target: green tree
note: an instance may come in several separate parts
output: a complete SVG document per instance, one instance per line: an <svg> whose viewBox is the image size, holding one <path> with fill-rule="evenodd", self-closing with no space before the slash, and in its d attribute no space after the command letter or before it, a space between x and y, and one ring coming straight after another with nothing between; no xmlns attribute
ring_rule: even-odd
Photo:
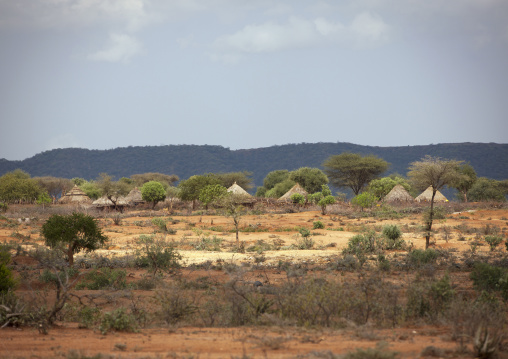
<svg viewBox="0 0 508 359"><path fill-rule="evenodd" d="M328 195L319 200L318 204L321 208L321 211L324 216L326 213L327 206L330 205L334 204L336 201L335 197L332 196L332 195Z"/></svg>
<svg viewBox="0 0 508 359"><path fill-rule="evenodd" d="M362 211L366 208L371 208L378 200L378 198L373 194L369 192L363 192L354 197L351 201L352 204L361 208L361 212Z"/></svg>
<svg viewBox="0 0 508 359"><path fill-rule="evenodd" d="M326 175L319 168L302 167L297 170L290 172L289 179L296 183L300 184L308 193L313 193L321 190L321 186L328 184L328 179Z"/></svg>
<svg viewBox="0 0 508 359"><path fill-rule="evenodd" d="M373 194L380 199L384 198L394 187L398 184L402 185L408 192L411 190L411 187L407 180L399 176L388 176L390 177L385 177L377 179L370 181L366 190Z"/></svg>
<svg viewBox="0 0 508 359"><path fill-rule="evenodd" d="M27 202L34 203L42 191L37 182L28 175L30 174L18 169L7 173L0 177L0 200L6 203L23 202Z"/></svg>
<svg viewBox="0 0 508 359"><path fill-rule="evenodd" d="M127 195L131 189L130 185L123 181L113 181L111 176L105 173L101 173L97 181L97 186L101 191L102 195L107 197L111 201L115 207L116 210L117 204L120 198Z"/></svg>
<svg viewBox="0 0 508 359"><path fill-rule="evenodd" d="M267 174L263 181L263 187L267 190L269 190L273 188L279 183L283 182L289 178L289 174L290 174L288 170L274 170L276 171L272 171Z"/></svg>
<svg viewBox="0 0 508 359"><path fill-rule="evenodd" d="M93 217L80 213L75 212L70 215L53 215L42 225L41 233L45 240L45 244L52 248L59 248L62 246L67 246L67 254L69 265L72 266L74 261L74 254L84 250L88 252L98 249L105 244L108 238L104 236L96 221Z"/></svg>
<svg viewBox="0 0 508 359"><path fill-rule="evenodd" d="M459 166L457 170L458 174L456 178L450 183L450 187L455 188L460 194L461 198L464 202L468 202L468 198L467 195L468 191L472 188L477 179L477 174L473 167L470 164L466 163Z"/></svg>
<svg viewBox="0 0 508 359"><path fill-rule="evenodd" d="M228 192L226 195L221 197L218 201L218 205L222 210L223 216L233 219L233 224L235 228L236 238L236 242L238 248L239 246L239 232L241 220L243 215L247 214L246 208L242 205L242 201L244 200L243 196L238 196L232 193Z"/></svg>
<svg viewBox="0 0 508 359"><path fill-rule="evenodd" d="M146 183L152 181L156 181L162 184L165 190L179 180L179 177L175 175L168 175L160 173L154 172L150 172L146 173L140 174L135 174L130 176L131 179L137 187L142 187Z"/></svg>
<svg viewBox="0 0 508 359"><path fill-rule="evenodd" d="M218 200L227 194L227 188L219 184L214 184L216 185L208 185L201 189L199 196L199 201L202 202L206 209L208 209L208 206L212 203Z"/></svg>
<svg viewBox="0 0 508 359"><path fill-rule="evenodd" d="M137 265L144 267L148 267L152 272L153 277L159 272L165 272L171 274L176 272L181 268L180 261L182 257L175 249L173 245L164 239L153 236L141 235L136 241L139 247L137 252L138 256L137 261Z"/></svg>
<svg viewBox="0 0 508 359"><path fill-rule="evenodd" d="M252 188L252 179L251 177L253 172L243 171L241 172L217 173L213 173L207 174L207 176L214 177L219 180L221 185L225 187L226 189L232 186L236 182L239 186L248 191Z"/></svg>
<svg viewBox="0 0 508 359"><path fill-rule="evenodd" d="M494 180L483 177L477 179L475 183L471 187L468 192L468 196L469 200L476 202L487 201L505 201L506 198L499 181Z"/></svg>
<svg viewBox="0 0 508 359"><path fill-rule="evenodd" d="M152 209L154 209L157 203L165 200L166 196L166 192L162 184L156 181L149 181L143 185L141 189L141 193L143 200L148 202L152 202Z"/></svg>
<svg viewBox="0 0 508 359"><path fill-rule="evenodd" d="M359 154L347 153L343 153L329 157L323 164L324 169L331 183L338 187L346 187L351 189L355 195L358 195L369 182L377 178L388 169L389 164L384 160L374 155L363 156Z"/></svg>
<svg viewBox="0 0 508 359"><path fill-rule="evenodd" d="M308 196L310 202L318 205L321 207L321 211L323 215L325 215L327 206L335 203L336 201L335 197L333 197L332 193L328 186L329 185L323 184L321 187L321 192L317 192L312 194Z"/></svg>
<svg viewBox="0 0 508 359"><path fill-rule="evenodd" d="M423 190L429 187L432 187L432 195L430 205L430 210L428 216L425 221L426 229L426 250L429 246L434 214L434 201L437 191L444 187L445 185L449 185L455 181L459 175L457 170L462 161L439 159L441 158L435 157L427 156L419 161L411 163L408 174L408 176L416 188Z"/></svg>
<svg viewBox="0 0 508 359"><path fill-rule="evenodd" d="M50 204L52 201L50 197L46 191L45 191L41 193L40 193L37 199L36 203L42 206L44 210L45 205Z"/></svg>
<svg viewBox="0 0 508 359"><path fill-rule="evenodd" d="M84 180L83 182L79 181L78 182L82 184L78 185L78 186L90 199L95 200L101 197L101 191L99 187L96 182L92 180L88 181Z"/></svg>
<svg viewBox="0 0 508 359"><path fill-rule="evenodd" d="M271 189L266 193L266 197L273 198L279 198L289 191L296 183L288 178L284 181L277 184Z"/></svg>
<svg viewBox="0 0 508 359"><path fill-rule="evenodd" d="M178 185L179 191L180 189L179 195L181 200L193 202L193 209L195 209L195 203L199 196L201 190L208 185L221 184L219 178L203 175L194 175L186 180L182 180Z"/></svg>

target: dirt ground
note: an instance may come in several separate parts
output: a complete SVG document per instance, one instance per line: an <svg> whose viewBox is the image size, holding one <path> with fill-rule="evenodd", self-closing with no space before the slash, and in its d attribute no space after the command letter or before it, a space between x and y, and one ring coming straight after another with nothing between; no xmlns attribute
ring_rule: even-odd
<svg viewBox="0 0 508 359"><path fill-rule="evenodd" d="M287 327L275 325L231 328L217 328L178 326L166 328L143 328L137 333L116 332L103 335L97 330L78 328L78 323L63 321L51 328L46 336L36 329L28 327L16 328L8 327L0 329L0 358L89 358L99 355L115 358L332 358L362 348L372 348L384 344L384 350L399 352L398 358L419 358L426 347L436 347L435 357L472 357L471 352L458 352L457 342L452 341L447 327L425 325L387 329L378 329L369 325L359 326L349 323L342 329ZM164 235L166 239L176 243L184 267L181 276L189 280L206 276L222 284L231 278L226 272L206 268L202 264L232 263L247 269L244 279L249 282L259 281L273 285L285 281L285 275L275 267L282 262L319 266L334 260L339 255L351 237L367 228L379 231L385 224L397 224L403 230L403 239L415 248L425 248L425 239L421 231L421 214L408 215L402 218L382 220L374 217L350 216L335 214L322 215L320 211L304 211L297 213L271 213L242 216L241 227L253 230L238 233L246 249L260 243L278 243L279 249L256 252L206 251L194 249L192 244L203 238L221 237L224 243L234 246L235 239L230 218L217 215L186 215L157 212L150 216L144 211L124 213L121 225L115 225L110 216L104 215L99 220L104 232L110 239L107 248L99 250L97 254L113 258L135 253L135 240L141 235L154 233L151 217L158 216L174 220L169 227L177 233ZM467 234L459 228L472 228L499 227L506 239L508 227L508 209L476 209L447 215L445 219L435 221L433 247L452 251L458 255L471 251L471 243L477 240L474 234ZM25 212L7 214L11 222L17 221L18 226L0 226L0 242L20 241L28 249L44 243L38 232L43 222L42 218L25 220ZM314 243L313 249L299 250L293 247L301 240L297 229L302 227L310 229ZM12 258L17 267L34 264L31 257L20 256ZM127 269L129 282L141 278L144 272L136 269ZM489 246L478 241L477 253L488 254ZM394 271L389 274L395 281L411 274ZM133 295L143 298L152 295L150 291L135 290ZM461 285L471 288L467 273L457 273L465 278ZM316 221L324 223L325 229L311 229ZM355 273L331 273L336 276L350 276L354 281ZM503 243L496 252L506 253ZM21 288L17 291L21 293L28 288Z"/></svg>

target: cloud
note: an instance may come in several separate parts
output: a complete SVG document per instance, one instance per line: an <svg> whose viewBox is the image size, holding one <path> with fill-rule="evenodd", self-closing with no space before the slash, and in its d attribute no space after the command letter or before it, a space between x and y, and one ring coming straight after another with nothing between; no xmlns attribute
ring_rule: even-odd
<svg viewBox="0 0 508 359"><path fill-rule="evenodd" d="M359 45L363 47L380 45L388 41L390 36L390 27L378 16L367 13L361 13L355 17L348 27L339 22L329 21L323 18L317 18L313 20L309 20L296 17L292 17L284 24L269 22L257 25L248 25L234 34L221 36L215 40L211 46L212 50L211 58L215 60L221 59L226 62L237 61L243 54L276 52L290 49L311 47L338 43Z"/></svg>
<svg viewBox="0 0 508 359"><path fill-rule="evenodd" d="M138 54L142 51L142 47L140 43L133 37L125 34L110 34L110 45L108 49L102 50L97 52L93 54L88 55L87 59L94 61L119 62L127 62L134 56Z"/></svg>

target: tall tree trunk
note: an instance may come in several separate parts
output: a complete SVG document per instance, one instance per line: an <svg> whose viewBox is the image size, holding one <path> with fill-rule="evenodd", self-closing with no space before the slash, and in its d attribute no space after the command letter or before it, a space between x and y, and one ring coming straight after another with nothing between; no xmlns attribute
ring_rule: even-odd
<svg viewBox="0 0 508 359"><path fill-rule="evenodd" d="M437 190L433 188L433 192L431 200L431 205L430 209L429 218L427 222L427 226L426 231L427 231L426 238L426 247L424 248L428 249L430 245L430 239L432 226L433 222L434 208L434 200Z"/></svg>
<svg viewBox="0 0 508 359"><path fill-rule="evenodd" d="M73 261L73 244L69 244L68 251L67 256L68 254L68 258L69 266L72 267L74 262Z"/></svg>

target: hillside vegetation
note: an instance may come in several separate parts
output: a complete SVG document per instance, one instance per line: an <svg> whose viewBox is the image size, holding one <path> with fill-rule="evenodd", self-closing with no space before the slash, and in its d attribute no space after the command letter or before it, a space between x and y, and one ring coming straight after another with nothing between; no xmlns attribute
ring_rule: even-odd
<svg viewBox="0 0 508 359"><path fill-rule="evenodd" d="M138 173L155 172L177 175L181 179L187 178L195 174L244 171L252 172L255 186L261 185L264 177L271 171L279 169L293 170L302 167L320 167L329 156L347 152L376 155L391 163L388 173L398 173L405 174L410 163L419 160L426 155L466 161L474 167L478 175L499 180L508 178L508 144L498 144L464 143L417 146L382 147L364 146L347 143L319 143L313 144L303 143L252 149L232 150L219 146L175 145L116 148L109 150L92 150L77 148L57 149L40 153L30 158L20 161L11 161L0 158L0 176L18 168L27 172L32 176L51 176L69 178L79 177L87 179L97 178L100 173L107 173L118 178Z"/></svg>

